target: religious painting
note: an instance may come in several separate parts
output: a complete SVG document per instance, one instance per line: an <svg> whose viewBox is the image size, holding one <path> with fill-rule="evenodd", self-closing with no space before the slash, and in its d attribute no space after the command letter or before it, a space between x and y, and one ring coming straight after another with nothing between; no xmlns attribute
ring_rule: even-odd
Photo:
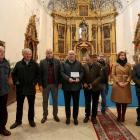
<svg viewBox="0 0 140 140"><path fill-rule="evenodd" d="M92 27L92 40L95 39L96 39L96 27Z"/></svg>
<svg viewBox="0 0 140 140"><path fill-rule="evenodd" d="M110 27L108 26L104 26L104 38L110 38Z"/></svg>
<svg viewBox="0 0 140 140"><path fill-rule="evenodd" d="M88 6L86 5L87 6L83 5L80 5L79 8L79 15L82 16L88 16Z"/></svg>
<svg viewBox="0 0 140 140"><path fill-rule="evenodd" d="M111 40L105 40L104 43L104 53L110 53L111 52L110 41Z"/></svg>
<svg viewBox="0 0 140 140"><path fill-rule="evenodd" d="M84 61L85 59L86 54L87 50L88 49L82 49L81 52L81 60Z"/></svg>
<svg viewBox="0 0 140 140"><path fill-rule="evenodd" d="M59 57L59 58L61 65L64 60L65 62L65 57Z"/></svg>
<svg viewBox="0 0 140 140"><path fill-rule="evenodd" d="M72 39L75 40L76 40L76 27L72 27Z"/></svg>
<svg viewBox="0 0 140 140"><path fill-rule="evenodd" d="M72 50L74 50L74 47L77 43L77 41L72 41Z"/></svg>
<svg viewBox="0 0 140 140"><path fill-rule="evenodd" d="M91 41L91 43L93 46L93 52L95 55L96 51L96 41Z"/></svg>
<svg viewBox="0 0 140 140"><path fill-rule="evenodd" d="M64 41L58 40L58 53L64 53Z"/></svg>
<svg viewBox="0 0 140 140"><path fill-rule="evenodd" d="M62 39L64 39L64 33L65 27L63 26L59 26L58 31L58 37Z"/></svg>

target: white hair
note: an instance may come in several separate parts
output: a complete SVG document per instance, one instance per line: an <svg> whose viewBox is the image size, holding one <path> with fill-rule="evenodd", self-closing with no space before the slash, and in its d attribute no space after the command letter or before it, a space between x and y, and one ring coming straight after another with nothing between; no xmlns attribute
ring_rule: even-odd
<svg viewBox="0 0 140 140"><path fill-rule="evenodd" d="M2 49L6 50L5 49L4 47L0 45L0 49L4 48Z"/></svg>
<svg viewBox="0 0 140 140"><path fill-rule="evenodd" d="M26 51L30 51L32 54L32 50L28 48L24 49L22 52L24 55Z"/></svg>

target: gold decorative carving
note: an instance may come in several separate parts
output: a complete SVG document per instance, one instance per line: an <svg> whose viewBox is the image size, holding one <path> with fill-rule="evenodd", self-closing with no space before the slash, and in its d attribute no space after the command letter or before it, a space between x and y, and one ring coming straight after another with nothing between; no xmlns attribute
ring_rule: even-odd
<svg viewBox="0 0 140 140"><path fill-rule="evenodd" d="M135 45L134 49L134 53L133 60L134 60L136 64L140 62L140 14L138 14L139 18L137 24L134 36L134 41L132 43Z"/></svg>
<svg viewBox="0 0 140 140"><path fill-rule="evenodd" d="M35 20L36 15L33 15L29 20L29 22L26 29L25 38L24 48L30 48L32 51L33 57L32 55L33 59L33 60L37 61L38 57L37 52L37 46L39 43L37 35L36 25Z"/></svg>
<svg viewBox="0 0 140 140"><path fill-rule="evenodd" d="M56 7L56 10L51 14L54 19L54 24L64 24L66 28L66 33L64 34L65 38L65 50L63 54L62 53L58 53L58 33L56 26L54 26L54 57L58 58L62 57L66 59L68 51L72 49L75 50L75 51L77 55L77 59L83 62L85 61L81 59L81 54L82 56L84 52L89 53L90 53L94 56L95 56L100 52L108 49L104 49L104 47L108 42L110 49L109 47L110 52L109 52L104 55L108 57L106 58L109 59L111 64L115 61L116 61L116 23L115 19L118 14L113 5L114 4L111 5L109 9L105 9L102 11L99 7L96 11L92 9L92 4L90 1L86 0L79 0L79 1L75 3L75 5L76 9L74 10L68 8L67 10L62 9L59 11ZM104 26L109 24L110 28L110 38L104 38ZM82 32L83 28L79 28L81 23L87 23L87 30ZM96 33L93 34L97 37L95 39L93 36L92 31L92 27L96 27ZM74 26L76 29L74 32L72 29ZM84 8L87 11L83 11ZM84 37L85 35L86 33L86 37ZM85 46L80 46L83 45Z"/></svg>

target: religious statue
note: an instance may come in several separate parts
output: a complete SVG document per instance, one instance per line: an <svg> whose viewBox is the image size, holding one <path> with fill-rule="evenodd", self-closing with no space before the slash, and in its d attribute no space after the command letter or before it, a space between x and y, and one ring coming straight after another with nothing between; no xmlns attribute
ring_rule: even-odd
<svg viewBox="0 0 140 140"><path fill-rule="evenodd" d="M86 41L87 39L86 40L86 35L87 33L86 28L83 28L81 34L82 35L81 39L82 41Z"/></svg>

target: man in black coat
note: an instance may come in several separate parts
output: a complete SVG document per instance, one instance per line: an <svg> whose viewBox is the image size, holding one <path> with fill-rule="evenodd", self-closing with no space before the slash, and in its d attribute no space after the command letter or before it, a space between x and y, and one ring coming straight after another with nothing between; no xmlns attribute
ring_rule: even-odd
<svg viewBox="0 0 140 140"><path fill-rule="evenodd" d="M12 134L7 130L6 129L5 127L7 122L8 117L7 106L7 102L9 90L9 80L10 70L10 66L8 62L5 58L5 51L4 47L0 46L0 134L3 134L4 136L8 136Z"/></svg>
<svg viewBox="0 0 140 140"><path fill-rule="evenodd" d="M57 122L61 121L60 120L57 115L58 113L58 89L62 88L61 87L61 82L60 67L60 63L59 59L57 59L53 57L53 53L52 49L48 48L46 51L46 58L40 61L40 76L41 74L39 85L40 91L43 92L43 117L41 121L41 123L43 123L47 120L48 110L48 101L50 90L52 95L53 101L53 112L54 120Z"/></svg>
<svg viewBox="0 0 140 140"><path fill-rule="evenodd" d="M139 63L133 67L132 76L132 78L135 83L136 92L138 100L138 108L136 109L137 115L137 120L136 125L139 126L140 126L140 63Z"/></svg>
<svg viewBox="0 0 140 140"><path fill-rule="evenodd" d="M17 107L16 120L14 124L9 128L12 129L22 124L23 106L24 101L25 97L27 97L29 106L28 115L28 120L31 127L35 127L36 125L34 121L34 109L35 97L36 91L35 86L39 81L40 74L39 73L39 67L37 63L31 59L32 57L32 51L28 48L27 48L23 50L23 58L21 61L17 62L12 73L12 77L13 81L16 86L16 90L17 98L16 96L17 103Z"/></svg>
<svg viewBox="0 0 140 140"><path fill-rule="evenodd" d="M77 120L79 109L79 98L81 86L81 81L84 73L83 70L81 62L75 59L75 52L72 50L68 52L68 59L62 63L61 68L62 84L62 88L64 91L65 104L66 120L66 124L70 124L71 111L70 108L71 96L73 99L73 112L74 124L77 125L78 125L78 120Z"/></svg>

